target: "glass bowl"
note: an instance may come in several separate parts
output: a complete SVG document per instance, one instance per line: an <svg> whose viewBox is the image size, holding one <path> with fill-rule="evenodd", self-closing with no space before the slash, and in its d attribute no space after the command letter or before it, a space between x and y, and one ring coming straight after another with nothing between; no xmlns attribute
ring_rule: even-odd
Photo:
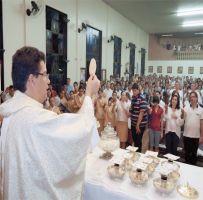
<svg viewBox="0 0 203 200"><path fill-rule="evenodd" d="M113 157L112 152L117 149L119 148L120 144L119 139L115 137L103 137L105 136L101 137L101 139L99 145L100 148L106 152L100 157L106 159L111 159Z"/></svg>
<svg viewBox="0 0 203 200"><path fill-rule="evenodd" d="M140 156L141 155L137 152L134 152L130 151L130 152L132 155L131 160L134 162L138 160L139 160Z"/></svg>
<svg viewBox="0 0 203 200"><path fill-rule="evenodd" d="M119 148L120 146L120 142L118 136L117 138L117 134L112 127L108 124L105 128L103 132L102 130L101 137L99 144L99 147L106 152L101 156L101 158L106 159L111 159L113 156L111 152L112 152Z"/></svg>
<svg viewBox="0 0 203 200"><path fill-rule="evenodd" d="M121 166L116 164L109 166L107 169L109 176L114 179L117 178L118 179L122 179L125 173L125 169Z"/></svg>
<svg viewBox="0 0 203 200"><path fill-rule="evenodd" d="M180 165L177 163L173 161L169 160L161 162L161 166L172 170L173 171L179 171Z"/></svg>
<svg viewBox="0 0 203 200"><path fill-rule="evenodd" d="M167 194L171 193L174 189L175 187L175 185L174 181L173 181L170 179L165 179L165 180L161 178L157 178L153 180L153 184L154 186L159 192Z"/></svg>
<svg viewBox="0 0 203 200"><path fill-rule="evenodd" d="M148 164L146 171L150 177L151 174L152 175L155 170L156 166L156 164L155 163L152 163Z"/></svg>
<svg viewBox="0 0 203 200"><path fill-rule="evenodd" d="M124 162L124 166L126 170L131 170L133 166L134 161L130 159L125 159Z"/></svg>
<svg viewBox="0 0 203 200"><path fill-rule="evenodd" d="M177 182L180 177L180 173L177 171L173 171L169 173L168 178L176 182Z"/></svg>
<svg viewBox="0 0 203 200"><path fill-rule="evenodd" d="M146 172L139 169L135 170L134 170L129 173L129 175L131 182L136 184L141 185L145 184L148 180L148 174Z"/></svg>
<svg viewBox="0 0 203 200"><path fill-rule="evenodd" d="M149 156L145 156L152 159L154 164L157 166L159 164L160 160L159 158L154 156L148 155Z"/></svg>

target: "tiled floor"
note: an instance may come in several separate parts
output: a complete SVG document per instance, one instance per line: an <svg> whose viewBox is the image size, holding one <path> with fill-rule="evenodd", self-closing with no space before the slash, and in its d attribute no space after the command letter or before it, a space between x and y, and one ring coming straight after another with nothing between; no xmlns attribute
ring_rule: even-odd
<svg viewBox="0 0 203 200"><path fill-rule="evenodd" d="M143 136L142 145L142 153L145 153L147 149L148 151L149 139L149 131L150 130L146 129ZM178 149L178 150L180 158L179 162L185 162L184 155L183 144L181 139ZM165 145L164 138L163 138L159 146L160 150L159 154L160 158L161 156L162 158L165 153L165 147L166 149ZM197 166L203 167L203 157L201 156L198 157Z"/></svg>
<svg viewBox="0 0 203 200"><path fill-rule="evenodd" d="M181 147L178 151L180 158L181 159L177 160L184 163L185 162L184 155L184 151ZM202 167L203 167L203 157L202 156L198 156L197 166ZM160 145L160 148L159 157L163 157L163 156L165 153L165 149L164 145Z"/></svg>

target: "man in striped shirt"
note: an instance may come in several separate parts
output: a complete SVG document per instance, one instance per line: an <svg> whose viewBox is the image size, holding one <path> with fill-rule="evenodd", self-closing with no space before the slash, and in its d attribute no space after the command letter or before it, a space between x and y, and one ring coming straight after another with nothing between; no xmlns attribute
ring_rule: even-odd
<svg viewBox="0 0 203 200"><path fill-rule="evenodd" d="M135 147L138 147L138 152L141 152L142 144L142 139L143 135L148 119L147 120L147 115L148 105L145 99L142 97L140 95L139 87L137 83L134 83L132 87L133 95L131 103L130 111L131 117L131 125L132 135Z"/></svg>

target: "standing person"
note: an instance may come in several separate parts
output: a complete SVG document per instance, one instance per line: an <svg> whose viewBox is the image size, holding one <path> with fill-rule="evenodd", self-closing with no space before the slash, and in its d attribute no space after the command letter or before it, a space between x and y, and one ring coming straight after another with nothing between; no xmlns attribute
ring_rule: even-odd
<svg viewBox="0 0 203 200"><path fill-rule="evenodd" d="M153 104L150 110L151 117L150 124L149 138L150 140L150 149L151 151L155 150L157 153L159 150L159 142L160 140L163 136L163 109L160 107L159 102L160 101L158 96L154 96L152 102ZM153 149L154 148L156 149Z"/></svg>
<svg viewBox="0 0 203 200"><path fill-rule="evenodd" d="M115 104L119 101L117 95L118 94L114 91L112 94L112 102Z"/></svg>
<svg viewBox="0 0 203 200"><path fill-rule="evenodd" d="M47 109L50 110L56 113L57 114L61 114L59 107L57 106L56 105L54 97L50 97L49 100L49 107L45 109Z"/></svg>
<svg viewBox="0 0 203 200"><path fill-rule="evenodd" d="M74 101L73 107L74 109L74 113L78 112L78 111L81 107L83 103L85 96L85 90L83 86L80 86L79 89L78 93L73 95Z"/></svg>
<svg viewBox="0 0 203 200"><path fill-rule="evenodd" d="M74 113L75 111L74 107L75 103L73 91L72 90L69 94L68 98L67 96L67 101L66 108L69 113Z"/></svg>
<svg viewBox="0 0 203 200"><path fill-rule="evenodd" d="M79 89L78 82L74 82L73 84L74 90L73 89L73 94L77 94L79 91ZM71 92L70 90L69 94L70 96L70 92Z"/></svg>
<svg viewBox="0 0 203 200"><path fill-rule="evenodd" d="M127 87L126 92L129 94L130 98L133 96L132 88L132 84L130 83Z"/></svg>
<svg viewBox="0 0 203 200"><path fill-rule="evenodd" d="M104 93L107 99L108 101L110 97L112 97L113 90L110 88L110 83L109 80L106 84L106 88L104 89Z"/></svg>
<svg viewBox="0 0 203 200"><path fill-rule="evenodd" d="M128 125L129 107L129 103L128 105L127 100L126 94L125 92L121 92L121 97L120 101L117 102L116 107L116 130L118 134L118 136L120 140L120 148L124 149L126 148L126 144L128 137Z"/></svg>
<svg viewBox="0 0 203 200"><path fill-rule="evenodd" d="M65 113L69 111L66 109L67 102L67 98L66 93L64 89L61 89L59 95L60 99L60 103L58 107L59 107L61 113Z"/></svg>
<svg viewBox="0 0 203 200"><path fill-rule="evenodd" d="M14 54L12 62L12 78L14 87L16 90L14 97L0 106L0 112L4 117L0 141L0 156L1 154L0 178L1 200L12 200L16 199L20 200L37 199L43 200L76 199L81 199L86 157L90 144L92 131L95 125L94 112L91 97L99 89L99 82L96 76L91 76L88 80L85 100L78 114L64 114L58 115L51 111L44 109L42 104L47 96L48 85L50 82L47 72L44 53L33 47L23 47Z"/></svg>
<svg viewBox="0 0 203 200"><path fill-rule="evenodd" d="M99 134L101 135L101 133L104 129L105 117L105 108L108 103L109 102L105 99L107 98L104 98L104 94L102 89L100 89L98 93L98 97L95 101L95 115L98 122L99 120L100 127L98 129Z"/></svg>
<svg viewBox="0 0 203 200"><path fill-rule="evenodd" d="M159 105L164 111L165 107L165 103L162 99L161 92L160 91L156 91L155 94L155 95L159 97Z"/></svg>
<svg viewBox="0 0 203 200"><path fill-rule="evenodd" d="M189 94L190 104L190 105L185 107L184 110L184 117L185 121L183 138L185 154L185 159L186 163L195 165L197 161L197 152L199 143L203 143L203 108L201 108L198 104L198 96L196 92L194 91L193 91Z"/></svg>
<svg viewBox="0 0 203 200"><path fill-rule="evenodd" d="M111 96L108 100L108 103L105 108L105 119L104 126L107 126L108 123L111 123L111 125L115 130L115 108L116 104L114 102L113 104L112 98Z"/></svg>
<svg viewBox="0 0 203 200"><path fill-rule="evenodd" d="M191 85L191 92L196 92L196 93L198 97L198 104L201 105L202 103L202 99L201 94L198 89L197 86L197 85L194 81Z"/></svg>
<svg viewBox="0 0 203 200"><path fill-rule="evenodd" d="M142 139L145 128L147 124L147 112L148 108L147 107L147 103L144 98L143 99L140 95L139 87L137 83L134 83L132 87L133 93L132 101L131 102L131 106L129 111L131 116L131 127L132 135L134 143L135 146L138 147L138 151L141 152L142 148Z"/></svg>
<svg viewBox="0 0 203 200"><path fill-rule="evenodd" d="M47 90L47 97L43 104L45 109L48 109L50 105L49 100L51 97L51 90L49 87Z"/></svg>
<svg viewBox="0 0 203 200"><path fill-rule="evenodd" d="M70 91L74 91L74 88L71 84L71 79L69 78L67 78L66 91L67 95L68 93L69 95Z"/></svg>
<svg viewBox="0 0 203 200"><path fill-rule="evenodd" d="M181 126L182 126L184 122L181 109L180 108L180 103L179 96L180 95L176 94L171 97L169 106L167 107L166 107L164 119L166 122L166 131L165 129L166 137L166 149L167 153L170 153L174 155L177 155L177 149L179 142L181 134Z"/></svg>
<svg viewBox="0 0 203 200"><path fill-rule="evenodd" d="M129 110L128 112L128 138L126 146L132 145L133 142L131 128L131 120ZM129 93L127 91L126 94L128 107L129 109L131 105L131 97ZM132 89L132 84L131 86L131 91Z"/></svg>
<svg viewBox="0 0 203 200"><path fill-rule="evenodd" d="M170 97L171 99L174 93L172 92L176 91L179 95L180 99L179 97L180 102L180 106L183 102L183 90L181 88L180 82L178 81L176 81L174 87L174 89L171 89L170 92Z"/></svg>

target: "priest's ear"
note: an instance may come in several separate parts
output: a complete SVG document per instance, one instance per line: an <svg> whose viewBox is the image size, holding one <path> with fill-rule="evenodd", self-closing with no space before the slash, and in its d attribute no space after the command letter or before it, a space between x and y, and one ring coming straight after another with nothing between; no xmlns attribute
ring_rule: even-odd
<svg viewBox="0 0 203 200"><path fill-rule="evenodd" d="M37 77L34 75L33 74L29 74L28 79L26 84L26 88L31 88L35 85Z"/></svg>

